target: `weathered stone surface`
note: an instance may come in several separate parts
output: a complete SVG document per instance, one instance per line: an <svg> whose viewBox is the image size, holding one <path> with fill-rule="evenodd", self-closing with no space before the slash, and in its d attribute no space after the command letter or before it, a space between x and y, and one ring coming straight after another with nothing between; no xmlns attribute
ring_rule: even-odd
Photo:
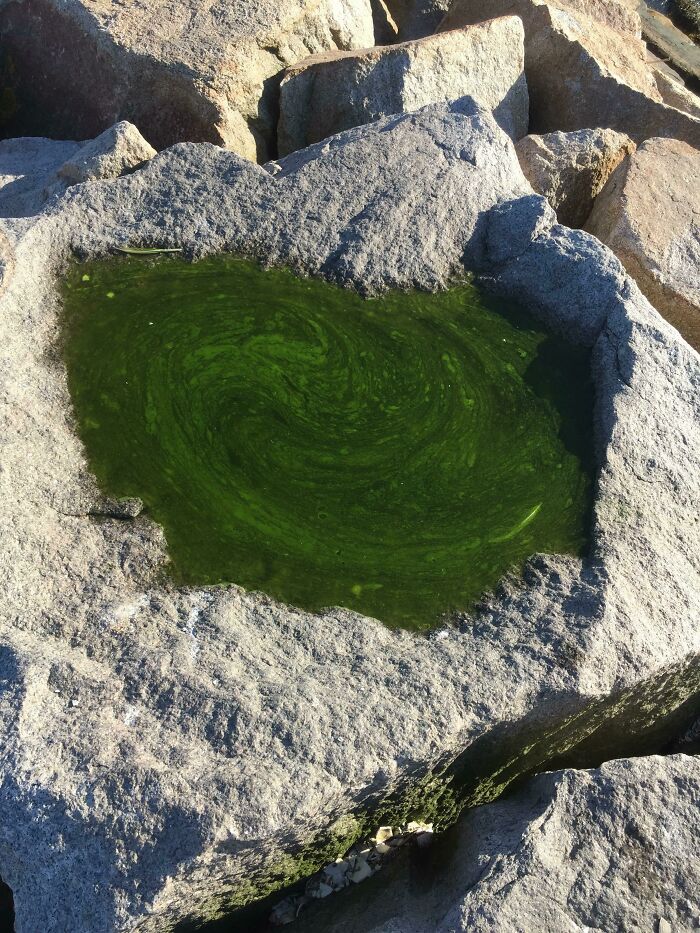
<svg viewBox="0 0 700 933"><path fill-rule="evenodd" d="M515 140L526 134L528 125L528 99L523 67L523 28L518 17L503 17L496 20L406 43L360 51L327 54L306 59L285 72L280 89L279 153L285 155L347 129L390 115L415 110L428 104L454 100L469 94L493 112L499 125Z"/></svg>
<svg viewBox="0 0 700 933"><path fill-rule="evenodd" d="M177 145L121 179L71 187L35 218L5 219L3 226L16 254L15 270L0 301L2 460L0 486L0 875L15 892L18 933L139 930L165 932L181 919L210 917L322 863L353 840L353 820L333 821L408 783L414 799L442 814L450 796L414 782L420 770L457 757L466 802L487 802L508 781L576 745L580 755L608 755L679 732L700 681L700 535L695 506L700 496L700 359L648 304L611 252L590 235L555 224L552 209L528 188L511 143L484 109L464 100L357 128L264 169L212 145ZM470 268L493 278L493 287L530 307L546 325L592 347L598 479L590 557L540 557L474 614L424 638L400 633L340 608L312 616L234 587L179 589L163 581L164 542L160 529L145 515L129 520L89 519L98 495L72 425L64 371L54 351L60 305L56 278L72 255L100 256L116 245L156 244L201 254L226 248L373 292L389 286L438 288ZM290 857L296 841L309 843L301 858ZM328 847L313 837L321 828Z"/></svg>
<svg viewBox="0 0 700 933"><path fill-rule="evenodd" d="M435 32L450 6L451 0L387 0L387 5L398 28L398 36L402 41L425 37Z"/></svg>
<svg viewBox="0 0 700 933"><path fill-rule="evenodd" d="M136 127L125 121L116 124L77 150L57 171L58 177L70 184L80 183L85 181L115 178L153 157L157 152L143 137Z"/></svg>
<svg viewBox="0 0 700 933"><path fill-rule="evenodd" d="M420 883L421 862L410 872L399 863L371 881L310 907L297 927L300 933L320 930L335 933L506 933L517 930L557 933L564 931L670 930L685 933L696 930L700 907L700 759L684 755L611 761L591 771L565 770L538 776L512 797L469 812L450 839L450 851L430 854L441 870L431 873L431 887ZM423 859L423 876L429 872L428 858Z"/></svg>
<svg viewBox="0 0 700 933"><path fill-rule="evenodd" d="M685 337L696 349L700 349L700 151L676 140L652 139L647 141L616 170L597 199L585 227L613 250L650 301Z"/></svg>
<svg viewBox="0 0 700 933"><path fill-rule="evenodd" d="M530 98L530 132L570 131L590 127L607 127L626 133L636 142L655 136L675 137L700 147L700 119L664 104L645 58L646 49L640 37L640 21L635 8L619 0L605 3L599 0L455 0L439 29L451 29L503 14L516 14L522 18L525 30L525 68Z"/></svg>
<svg viewBox="0 0 700 933"><path fill-rule="evenodd" d="M155 155L155 151L131 124L123 122L107 130L96 139L85 143L52 140L39 137L29 137L0 141L0 217L29 217L38 213L49 199L62 195L69 186L76 183L117 177Z"/></svg>
<svg viewBox="0 0 700 933"><path fill-rule="evenodd" d="M531 135L520 140L515 147L522 170L535 191L545 197L554 209L560 222L571 227L582 227L591 211L594 199L601 190L612 172L635 147L629 137L609 129L588 129L565 133L551 133L543 136Z"/></svg>
<svg viewBox="0 0 700 933"><path fill-rule="evenodd" d="M372 46L374 40L370 0L241 0L233 4L223 1L180 0L122 4L111 0L35 0L31 3L0 3L0 30L3 36L3 52L12 59L19 108L4 133L92 138L119 120L130 120L158 150L181 140L206 140L221 144L250 158L264 158L273 142L276 117L276 74L302 57L329 49Z"/></svg>
<svg viewBox="0 0 700 933"><path fill-rule="evenodd" d="M674 76L670 69L663 69L653 64L652 68L659 93L666 104L696 117L700 117L700 98L689 89L678 76Z"/></svg>
<svg viewBox="0 0 700 933"><path fill-rule="evenodd" d="M14 251L10 242L4 231L0 230L0 297L6 288L14 270L15 259L14 255Z"/></svg>
<svg viewBox="0 0 700 933"><path fill-rule="evenodd" d="M47 198L47 188L55 184L57 180L56 171L81 147L78 142L52 140L39 137L28 137L0 141L0 217L21 217L38 213Z"/></svg>
<svg viewBox="0 0 700 933"><path fill-rule="evenodd" d="M649 8L642 1L639 6L643 35L646 41L659 51L672 66L692 78L700 80L700 48L678 28L673 23L667 16L660 12Z"/></svg>

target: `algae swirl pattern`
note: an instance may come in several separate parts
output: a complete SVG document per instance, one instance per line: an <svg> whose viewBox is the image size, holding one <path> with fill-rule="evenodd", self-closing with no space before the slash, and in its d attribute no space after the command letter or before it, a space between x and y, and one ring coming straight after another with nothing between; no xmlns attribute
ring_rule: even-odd
<svg viewBox="0 0 700 933"><path fill-rule="evenodd" d="M301 279L284 270L263 270L241 259L219 257L192 264L171 258L114 260L78 266L66 281L65 358L77 420L92 469L108 495L141 497L166 532L174 579L181 584L236 583L310 610L340 604L396 625L425 629L446 612L466 609L505 572L538 550L579 553L585 544L590 493L591 397L587 354L543 333L525 313L499 307L469 284L442 294L394 293L372 301L319 281Z"/></svg>

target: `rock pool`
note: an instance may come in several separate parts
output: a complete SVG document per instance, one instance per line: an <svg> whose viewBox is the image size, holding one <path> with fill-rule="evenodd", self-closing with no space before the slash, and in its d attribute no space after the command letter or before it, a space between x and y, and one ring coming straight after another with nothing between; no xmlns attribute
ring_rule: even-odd
<svg viewBox="0 0 700 933"><path fill-rule="evenodd" d="M468 609L485 590L536 551L580 554L585 549L591 496L592 398L588 353L546 333L525 312L499 304L468 283L439 294L397 292L368 301L351 291L225 256L190 264L176 258L129 258L76 265L65 282L65 359L77 423L91 467L106 495L141 498L167 535L172 579L181 584L235 583L309 610L340 604L397 626L421 629L436 624L445 613Z"/></svg>

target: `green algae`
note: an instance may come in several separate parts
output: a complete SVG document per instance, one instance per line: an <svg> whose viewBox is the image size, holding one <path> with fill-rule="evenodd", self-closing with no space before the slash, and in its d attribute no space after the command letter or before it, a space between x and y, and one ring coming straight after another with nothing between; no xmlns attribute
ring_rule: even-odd
<svg viewBox="0 0 700 933"><path fill-rule="evenodd" d="M392 293L369 302L350 291L230 257L219 257L192 264L166 257L101 261L75 267L66 282L65 358L77 422L92 469L106 494L116 498L139 497L165 530L174 580L187 585L235 583L312 611L338 604L416 630L434 625L444 613L467 609L507 571L538 551L580 554L585 547L591 490L591 394L587 353L547 334L519 309L501 307L467 283L442 294Z"/></svg>

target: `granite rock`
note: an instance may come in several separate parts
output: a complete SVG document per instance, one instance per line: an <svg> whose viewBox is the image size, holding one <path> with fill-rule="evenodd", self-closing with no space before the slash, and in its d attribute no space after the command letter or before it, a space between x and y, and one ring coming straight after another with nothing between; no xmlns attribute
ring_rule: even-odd
<svg viewBox="0 0 700 933"><path fill-rule="evenodd" d="M135 168L155 155L156 151L141 135L136 127L126 121L122 121L107 129L95 139L80 147L57 171L58 177L70 184L74 184L92 180L115 178L127 171Z"/></svg>
<svg viewBox="0 0 700 933"><path fill-rule="evenodd" d="M653 66L654 75L657 87L662 98L666 104L696 117L700 117L700 98L689 89L678 76L673 76L672 71Z"/></svg>
<svg viewBox="0 0 700 933"><path fill-rule="evenodd" d="M700 350L700 184L700 151L674 139L650 139L623 162L611 177L596 200L585 227L613 250L649 300L676 327L696 349Z"/></svg>
<svg viewBox="0 0 700 933"><path fill-rule="evenodd" d="M493 112L499 125L514 139L525 136L528 125L528 99L523 67L523 29L518 17L503 17L499 19L415 41L354 52L336 52L305 59L285 72L280 88L279 153L285 155L342 131L386 116L415 110L424 105L458 99L470 95Z"/></svg>
<svg viewBox="0 0 700 933"><path fill-rule="evenodd" d="M541 134L556 131L569 131L593 127L607 127L626 134L638 143L652 136L667 136L685 140L692 145L700 146L700 119L664 103L646 59L648 51L641 39L641 25L635 5L618 0L455 0L441 25L441 30L461 27L491 17L512 14L522 17L525 33L525 69L530 98L530 132Z"/></svg>
<svg viewBox="0 0 700 933"><path fill-rule="evenodd" d="M523 171L534 190L546 198L554 209L560 222L570 227L582 227L591 211L594 199L601 190L612 172L635 147L629 137L609 129L587 129L567 133L555 132L543 136L531 135L523 138L516 144L516 151Z"/></svg>
<svg viewBox="0 0 700 933"><path fill-rule="evenodd" d="M505 933L515 930L535 930L550 933L566 931L665 930L687 933L696 929L700 910L700 832L700 759L685 755L614 760L595 770L567 770L541 774L509 798L470 811L450 836L450 851L429 854L434 863L440 858L440 872L429 888L419 880L430 871L427 858L414 857L411 872L404 863L391 867L359 891L346 891L322 905L311 905L297 928L302 933L319 930L336 933Z"/></svg>
<svg viewBox="0 0 700 933"><path fill-rule="evenodd" d="M217 142L252 159L263 158L275 142L277 76L282 69L305 56L330 49L371 46L374 42L371 0L224 0L204 3L199 0L157 0L147 3L120 3L115 0L34 0L30 3L0 3L0 23L4 53L11 58L18 108L4 128L5 135L43 135L91 138L121 119L131 121L157 149L185 140Z"/></svg>
<svg viewBox="0 0 700 933"><path fill-rule="evenodd" d="M0 302L0 434L3 440L0 531L0 876L14 891L18 933L173 929L179 921L211 919L325 863L354 839L355 815L392 793L441 808L444 798L419 776L454 762L453 791L464 805L488 802L514 779L565 753L600 759L657 745L691 718L700 682L700 531L694 506L700 497L700 358L651 307L611 252L591 235L556 224L551 207L528 187L512 144L487 111L468 99L356 128L264 168L209 144L178 144L125 177L73 186L31 216L13 217L4 201L2 228L16 258ZM100 499L73 426L65 372L55 349L60 311L59 277L73 257L106 255L117 245L182 247L191 258L226 249L373 293L391 287L440 288L472 269L499 294L527 305L543 324L590 348L596 389L595 452L597 486L589 557L537 556L474 612L425 637L396 631L339 607L313 615L233 587L180 589L162 578L166 552L162 531L145 513L129 520L89 517Z"/></svg>

